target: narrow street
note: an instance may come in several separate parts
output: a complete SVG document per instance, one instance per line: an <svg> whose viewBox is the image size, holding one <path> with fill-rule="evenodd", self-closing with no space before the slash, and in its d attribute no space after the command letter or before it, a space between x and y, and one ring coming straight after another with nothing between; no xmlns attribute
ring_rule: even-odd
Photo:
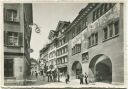
<svg viewBox="0 0 128 89"><path fill-rule="evenodd" d="M107 83L99 82L91 83L87 84L83 83L85 84L80 84L80 83L79 79L74 79L70 80L70 81L67 85L64 80L65 79L62 79L61 77L60 82L48 82L46 77L44 80L42 76L38 76L38 78L37 78L34 76L33 76L30 78L34 81L30 84L33 86L40 87L46 88L44 87L51 88L58 88L59 87L64 88L68 87L66 88L70 87L74 88L87 87L98 87L96 88L100 87L101 88L107 86L108 88L111 87L115 87L113 88L119 87L117 88L121 87L119 88L124 88L124 85L121 84L117 85Z"/></svg>

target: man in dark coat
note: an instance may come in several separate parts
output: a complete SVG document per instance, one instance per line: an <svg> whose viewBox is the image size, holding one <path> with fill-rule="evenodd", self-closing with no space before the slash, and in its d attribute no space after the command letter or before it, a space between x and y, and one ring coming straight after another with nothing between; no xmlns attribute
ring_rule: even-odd
<svg viewBox="0 0 128 89"><path fill-rule="evenodd" d="M70 78L69 74L67 74L67 76L65 77L67 77L65 81L66 81L66 85L68 83Z"/></svg>
<svg viewBox="0 0 128 89"><path fill-rule="evenodd" d="M36 78L38 78L38 73L36 72L35 76L36 74Z"/></svg>
<svg viewBox="0 0 128 89"><path fill-rule="evenodd" d="M88 76L85 72L85 83L88 84L87 80Z"/></svg>
<svg viewBox="0 0 128 89"><path fill-rule="evenodd" d="M83 84L83 79L84 75L82 74L81 73L79 77L80 79L80 84Z"/></svg>

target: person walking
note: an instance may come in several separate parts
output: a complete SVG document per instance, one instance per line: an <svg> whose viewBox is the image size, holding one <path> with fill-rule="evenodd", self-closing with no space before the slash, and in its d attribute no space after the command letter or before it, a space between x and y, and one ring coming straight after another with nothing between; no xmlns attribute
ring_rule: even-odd
<svg viewBox="0 0 128 89"><path fill-rule="evenodd" d="M69 80L70 78L69 74L67 74L65 82L66 82L66 85L69 81L70 82Z"/></svg>
<svg viewBox="0 0 128 89"><path fill-rule="evenodd" d="M57 75L55 70L53 73L53 81L56 82L56 77Z"/></svg>
<svg viewBox="0 0 128 89"><path fill-rule="evenodd" d="M79 77L80 79L80 84L83 84L83 79L84 75L82 74L81 73Z"/></svg>
<svg viewBox="0 0 128 89"><path fill-rule="evenodd" d="M85 72L85 83L88 84L87 80L88 76Z"/></svg>
<svg viewBox="0 0 128 89"><path fill-rule="evenodd" d="M48 72L47 76L48 78L48 82L50 82L50 74Z"/></svg>
<svg viewBox="0 0 128 89"><path fill-rule="evenodd" d="M58 82L60 82L60 73L58 71L57 74Z"/></svg>
<svg viewBox="0 0 128 89"><path fill-rule="evenodd" d="M35 74L37 79L38 75L37 71L36 70L36 72Z"/></svg>
<svg viewBox="0 0 128 89"><path fill-rule="evenodd" d="M53 74L51 70L50 73L50 82L53 82Z"/></svg>
<svg viewBox="0 0 128 89"><path fill-rule="evenodd" d="M57 72L55 70L55 82L57 82Z"/></svg>

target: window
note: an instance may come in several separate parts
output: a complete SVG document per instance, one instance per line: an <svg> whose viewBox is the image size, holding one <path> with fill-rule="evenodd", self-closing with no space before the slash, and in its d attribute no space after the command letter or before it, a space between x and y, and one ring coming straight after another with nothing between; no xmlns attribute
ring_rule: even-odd
<svg viewBox="0 0 128 89"><path fill-rule="evenodd" d="M105 13L107 10L107 2L106 4L105 2L104 7Z"/></svg>
<svg viewBox="0 0 128 89"><path fill-rule="evenodd" d="M91 43L92 42L91 44L93 45L94 43L95 38L94 40L94 35L93 33L91 37L92 39Z"/></svg>
<svg viewBox="0 0 128 89"><path fill-rule="evenodd" d="M90 59L89 58L88 52L84 53L82 55L82 61L86 61Z"/></svg>
<svg viewBox="0 0 128 89"><path fill-rule="evenodd" d="M74 55L74 46L72 49L72 55Z"/></svg>
<svg viewBox="0 0 128 89"><path fill-rule="evenodd" d="M6 21L14 22L18 22L17 15L17 11L12 9L7 9L5 15L6 13Z"/></svg>
<svg viewBox="0 0 128 89"><path fill-rule="evenodd" d="M94 46L98 44L98 32L95 32L97 33L93 33L88 39L89 45L88 47L90 47Z"/></svg>
<svg viewBox="0 0 128 89"><path fill-rule="evenodd" d="M62 48L62 54L64 54L64 48Z"/></svg>
<svg viewBox="0 0 128 89"><path fill-rule="evenodd" d="M115 30L115 34L116 36L119 32L119 21L116 21L114 24Z"/></svg>
<svg viewBox="0 0 128 89"><path fill-rule="evenodd" d="M113 24L111 24L113 23L109 24L109 36L112 37L113 35Z"/></svg>
<svg viewBox="0 0 128 89"><path fill-rule="evenodd" d="M68 50L67 45L65 48L65 52L69 51Z"/></svg>
<svg viewBox="0 0 128 89"><path fill-rule="evenodd" d="M21 33L16 32L4 31L4 45L7 46L23 46L23 34Z"/></svg>
<svg viewBox="0 0 128 89"><path fill-rule="evenodd" d="M62 55L62 49L60 49L60 55Z"/></svg>
<svg viewBox="0 0 128 89"><path fill-rule="evenodd" d="M103 41L105 41L118 35L119 31L119 20L113 23L111 23L103 29L104 37ZM108 30L108 28L109 28L109 29Z"/></svg>
<svg viewBox="0 0 128 89"><path fill-rule="evenodd" d="M72 49L72 55L76 54L81 52L81 44L76 44Z"/></svg>
<svg viewBox="0 0 128 89"><path fill-rule="evenodd" d="M104 11L103 6L103 5L101 5L100 11L100 15L101 17Z"/></svg>
<svg viewBox="0 0 128 89"><path fill-rule="evenodd" d="M62 61L62 65L64 62L64 57L62 57L61 59Z"/></svg>
<svg viewBox="0 0 128 89"><path fill-rule="evenodd" d="M78 52L77 50L78 53L81 52L81 44L78 44Z"/></svg>
<svg viewBox="0 0 128 89"><path fill-rule="evenodd" d="M93 12L93 21L94 21L100 17L104 14L114 6L114 2L113 4L111 3L106 3L104 4L103 4Z"/></svg>
<svg viewBox="0 0 128 89"><path fill-rule="evenodd" d="M104 34L104 40L108 38L108 30L106 26L103 30Z"/></svg>
<svg viewBox="0 0 128 89"><path fill-rule="evenodd" d="M5 59L4 62L4 77L13 77L13 59Z"/></svg>
<svg viewBox="0 0 128 89"><path fill-rule="evenodd" d="M63 41L64 45L66 43L66 39L64 37Z"/></svg>
<svg viewBox="0 0 128 89"><path fill-rule="evenodd" d="M91 35L88 39L89 45L90 47L91 43Z"/></svg>
<svg viewBox="0 0 128 89"><path fill-rule="evenodd" d="M97 10L97 18L101 17L100 16L100 10L101 8Z"/></svg>
<svg viewBox="0 0 128 89"><path fill-rule="evenodd" d="M18 33L14 32L8 32L8 45L11 46L18 46Z"/></svg>
<svg viewBox="0 0 128 89"><path fill-rule="evenodd" d="M97 45L98 41L98 33L99 32L95 33L95 42Z"/></svg>
<svg viewBox="0 0 128 89"><path fill-rule="evenodd" d="M87 27L87 19L84 19L83 22L83 29Z"/></svg>
<svg viewBox="0 0 128 89"><path fill-rule="evenodd" d="M62 64L62 58L60 58L60 64Z"/></svg>
<svg viewBox="0 0 128 89"><path fill-rule="evenodd" d="M65 56L65 63L68 62L67 56Z"/></svg>
<svg viewBox="0 0 128 89"><path fill-rule="evenodd" d="M76 31L76 34L79 34L81 31L81 24L80 26L81 23L80 21L80 24L77 25L77 27L75 27Z"/></svg>
<svg viewBox="0 0 128 89"><path fill-rule="evenodd" d="M72 38L76 37L75 36L75 29L73 29L72 32Z"/></svg>

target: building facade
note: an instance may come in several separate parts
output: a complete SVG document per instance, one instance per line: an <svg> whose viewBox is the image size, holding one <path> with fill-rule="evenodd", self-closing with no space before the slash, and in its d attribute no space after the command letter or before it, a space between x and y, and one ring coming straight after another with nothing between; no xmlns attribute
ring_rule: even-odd
<svg viewBox="0 0 128 89"><path fill-rule="evenodd" d="M43 74L47 72L49 63L48 64L48 60L49 46L51 44L46 44L44 48L43 46L43 49L40 50L40 55L39 62L40 60L39 64L41 68L41 74Z"/></svg>
<svg viewBox="0 0 128 89"><path fill-rule="evenodd" d="M57 36L56 31L52 30L51 29L48 37L49 41L49 45L48 58L48 71L52 70L53 71L56 67L56 44Z"/></svg>
<svg viewBox="0 0 128 89"><path fill-rule="evenodd" d="M72 23L68 23L68 25L66 21L60 21L57 26L56 31L50 32L53 33L49 36L53 36L52 34L58 33L57 34L57 40L53 42L57 43L56 44L56 50L55 48L56 54L56 65L59 71L63 73L63 74L68 73L72 79L80 78L79 77L80 74L88 74L88 81L91 82L105 82L109 83L116 84L124 83L124 52L123 48L124 42L123 35L123 4L119 3L89 3L86 7L81 10L78 15L73 21Z"/></svg>
<svg viewBox="0 0 128 89"><path fill-rule="evenodd" d="M67 72L68 73L67 69L68 71L68 39L67 34L65 34L66 29L70 23L70 22L63 21L59 21L58 25L56 29L57 36L56 47L56 65L59 72L60 74L61 72L62 76L66 76Z"/></svg>
<svg viewBox="0 0 128 89"><path fill-rule="evenodd" d="M29 50L30 48L31 33L32 29L28 27L30 26L29 25L33 24L32 8L32 4L18 4L20 3L12 4L6 4L8 3L4 4L4 83L7 84L18 84L23 85L25 83L25 79L30 75L30 56L28 48Z"/></svg>
<svg viewBox="0 0 128 89"><path fill-rule="evenodd" d="M88 76L88 80L91 82L101 82L118 83L124 83L124 64L123 37L123 6L122 4L108 3L98 3L92 4L90 3L83 9L79 12L79 14L67 29L67 33L69 38L69 43L68 47L69 53L69 62L68 60L69 66L69 72L71 77L72 75L72 78L78 78L78 75L82 73L87 73L89 77Z"/></svg>

